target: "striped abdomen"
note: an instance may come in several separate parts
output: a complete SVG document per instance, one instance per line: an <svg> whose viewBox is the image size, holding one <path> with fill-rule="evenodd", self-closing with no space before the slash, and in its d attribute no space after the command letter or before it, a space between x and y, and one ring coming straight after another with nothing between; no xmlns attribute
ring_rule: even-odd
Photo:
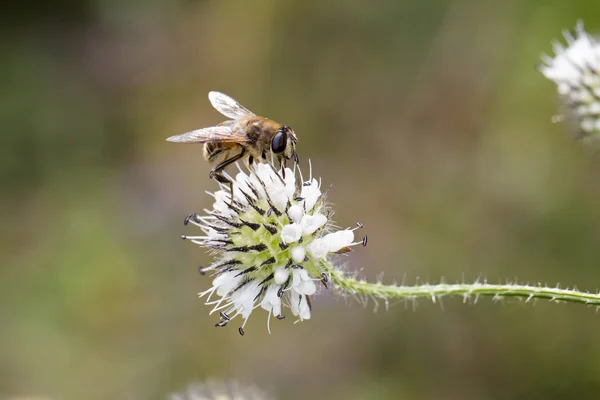
<svg viewBox="0 0 600 400"><path fill-rule="evenodd" d="M235 143L208 142L204 144L204 158L209 162L213 163L222 161L233 156L237 154L242 150L242 145Z"/></svg>

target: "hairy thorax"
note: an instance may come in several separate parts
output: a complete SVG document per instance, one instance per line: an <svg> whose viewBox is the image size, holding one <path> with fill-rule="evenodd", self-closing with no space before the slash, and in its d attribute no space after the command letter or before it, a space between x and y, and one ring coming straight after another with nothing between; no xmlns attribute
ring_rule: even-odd
<svg viewBox="0 0 600 400"><path fill-rule="evenodd" d="M251 116L235 121L227 121L221 125L230 126L234 137L245 138L239 142L208 142L204 144L204 158L211 163L220 163L241 153L244 152L244 160L247 165L252 164L256 161L263 162L271 159L271 142L276 132L280 129L282 125L266 118L257 116Z"/></svg>

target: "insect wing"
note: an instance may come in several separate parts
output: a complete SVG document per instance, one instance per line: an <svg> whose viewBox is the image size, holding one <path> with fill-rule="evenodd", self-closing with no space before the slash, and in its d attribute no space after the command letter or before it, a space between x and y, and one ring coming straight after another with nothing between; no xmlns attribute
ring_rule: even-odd
<svg viewBox="0 0 600 400"><path fill-rule="evenodd" d="M208 95L210 101L214 108L224 115L232 119L237 119L241 118L245 116L251 116L256 115L232 98L222 93L214 91L210 91Z"/></svg>
<svg viewBox="0 0 600 400"><path fill-rule="evenodd" d="M223 126L216 126L214 127L204 128L173 136L165 139L170 142L181 143L197 143L216 142L239 143L243 143L248 141L248 138L244 135L237 134L232 131L231 128Z"/></svg>

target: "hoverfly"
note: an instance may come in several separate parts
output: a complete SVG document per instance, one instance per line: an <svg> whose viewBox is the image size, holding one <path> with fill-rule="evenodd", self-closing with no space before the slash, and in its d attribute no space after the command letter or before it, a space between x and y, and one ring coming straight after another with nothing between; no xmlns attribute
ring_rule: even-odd
<svg viewBox="0 0 600 400"><path fill-rule="evenodd" d="M167 138L167 141L178 143L200 143L204 144L203 156L208 162L217 164L210 172L209 177L214 178L217 182L230 185L233 203L233 181L222 173L227 166L242 159L250 167L257 162L268 162L274 155L278 160L281 167L285 172L286 161L292 159L297 163L298 159L295 149L297 138L294 132L290 127L260 116L256 115L231 97L219 92L211 91L208 95L210 102L217 111L231 119L214 126L200 129Z"/></svg>

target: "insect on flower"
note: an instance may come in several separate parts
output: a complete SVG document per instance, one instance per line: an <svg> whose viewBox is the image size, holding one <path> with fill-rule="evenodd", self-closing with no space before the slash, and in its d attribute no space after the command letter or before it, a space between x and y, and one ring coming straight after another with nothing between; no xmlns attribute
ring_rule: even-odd
<svg viewBox="0 0 600 400"><path fill-rule="evenodd" d="M331 256L348 253L353 246L366 244L366 237L361 241L354 241L354 231L363 226L338 230L334 226L318 180L311 176L305 182L298 167L284 171L277 171L268 163L259 163L247 173L241 171L236 175L234 191L230 194L227 185L211 195L215 198L212 210L205 216L194 214L184 220L201 229L204 234L182 237L210 250L215 256L213 263L201 269L201 273L213 275L212 286L199 294L212 308L211 314L218 313L221 319L215 326L224 327L239 316L243 321L238 331L243 336L246 322L255 308L261 308L268 312L267 326L269 331L271 315L281 320L286 307L300 320L311 319L310 297L316 293L319 283L326 287L333 267ZM227 202L232 195L233 202Z"/></svg>
<svg viewBox="0 0 600 400"><path fill-rule="evenodd" d="M292 128L263 117L256 115L231 97L219 92L211 91L208 96L210 101L215 109L231 119L212 127L203 128L167 138L167 141L178 143L204 143L204 158L210 163L216 163L215 167L210 171L209 177L220 183L229 184L233 194L233 181L223 173L225 168L236 161L243 160L249 167L255 163L270 162L272 155L277 158L283 171L285 171L286 161L292 159L297 163L298 159L295 149L297 138Z"/></svg>

